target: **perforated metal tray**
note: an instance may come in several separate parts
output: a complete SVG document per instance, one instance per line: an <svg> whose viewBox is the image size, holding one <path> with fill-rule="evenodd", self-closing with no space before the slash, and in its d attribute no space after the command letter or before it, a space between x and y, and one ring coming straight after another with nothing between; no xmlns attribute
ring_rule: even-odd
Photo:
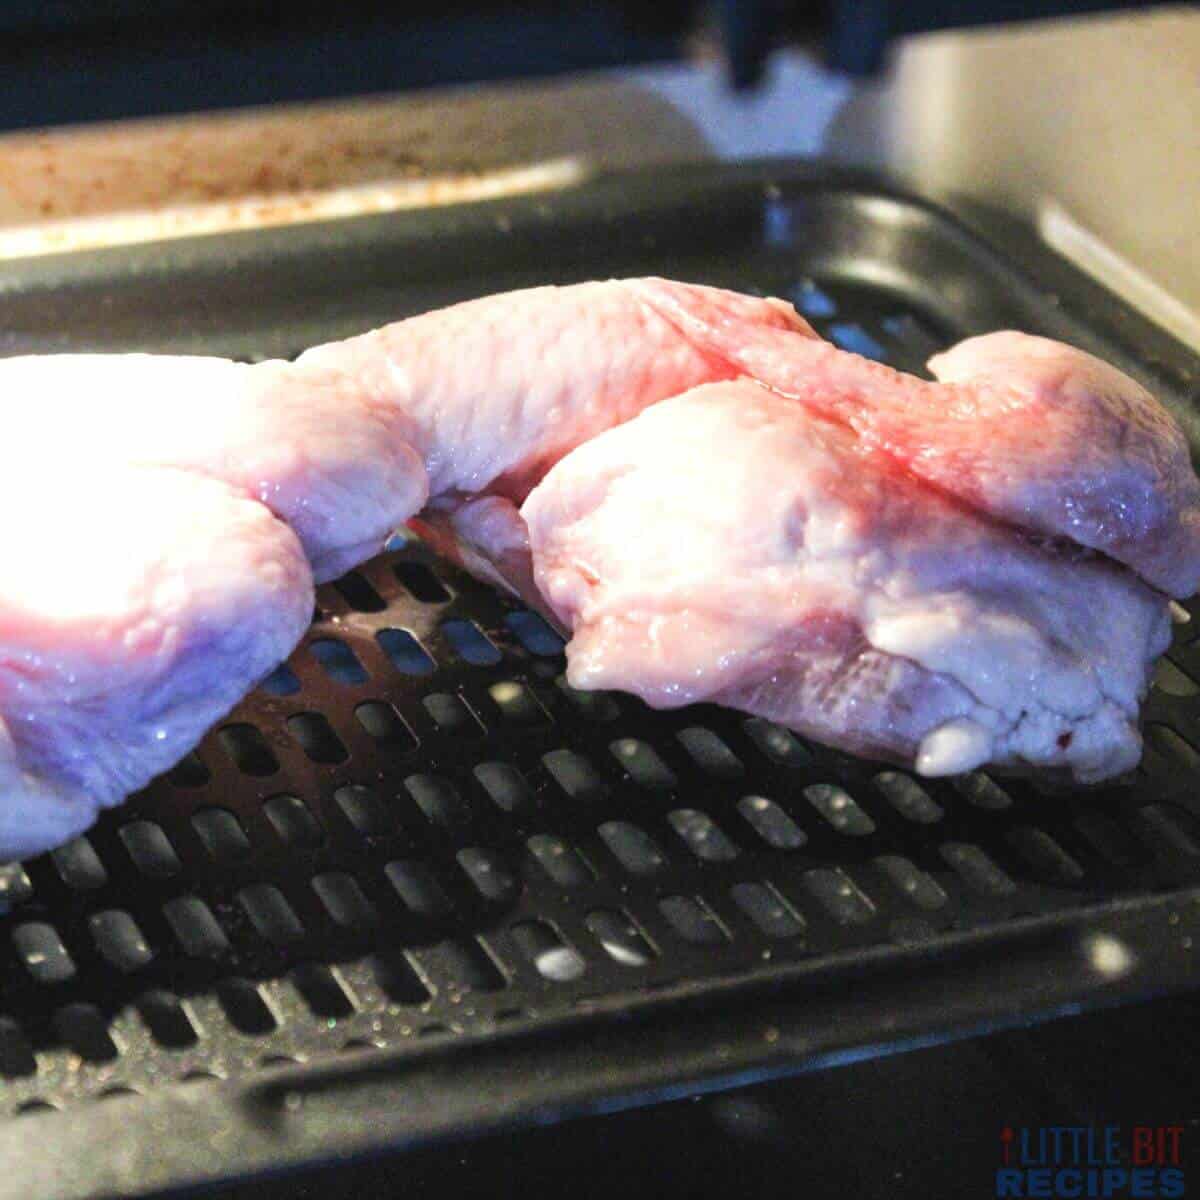
<svg viewBox="0 0 1200 1200"><path fill-rule="evenodd" d="M1041 793L1034 784L985 777L925 782L803 742L784 731L711 706L657 714L627 696L579 695L564 686L560 642L538 620L407 543L322 591L313 628L293 660L180 766L63 850L2 872L8 911L0 923L0 1196L139 1194L737 1082L1196 984L1200 911L1200 625L1181 627L1146 707L1148 754L1135 782L1083 794ZM1196 362L1021 235L926 205L878 180L803 166L772 166L613 177L561 197L53 260L0 270L0 319L11 351L130 347L273 355L456 298L547 279L653 271L790 297L829 337L912 370L957 337L1003 325L1050 333L1096 350L1147 381L1195 431Z"/></svg>

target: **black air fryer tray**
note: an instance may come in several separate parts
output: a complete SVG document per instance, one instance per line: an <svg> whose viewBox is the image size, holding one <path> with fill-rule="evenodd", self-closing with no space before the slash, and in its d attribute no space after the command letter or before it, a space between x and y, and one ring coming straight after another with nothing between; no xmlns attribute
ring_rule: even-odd
<svg viewBox="0 0 1200 1200"><path fill-rule="evenodd" d="M1200 924L1200 624L1181 627L1146 707L1148 753L1134 781L1081 795L979 775L929 782L803 743L785 731L711 706L657 714L626 695L578 695L564 685L560 642L535 618L411 544L400 544L322 593L314 626L297 655L178 768L60 852L4 870L8 912L0 920L0 1197L136 1194L718 1087L1195 985ZM911 370L958 337L1006 326L1050 334L1094 350L1143 379L1178 413L1195 440L1196 361L1016 230L931 206L870 177L780 164L609 177L561 195L43 260L0 267L0 350L138 349L272 356L469 296L552 280L653 272L790 298L828 337ZM80 530L119 551L119 530Z"/></svg>

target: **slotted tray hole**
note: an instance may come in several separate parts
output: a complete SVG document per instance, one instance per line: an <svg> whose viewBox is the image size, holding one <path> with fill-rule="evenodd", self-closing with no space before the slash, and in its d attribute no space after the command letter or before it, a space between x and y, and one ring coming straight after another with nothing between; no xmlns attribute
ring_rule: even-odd
<svg viewBox="0 0 1200 1200"><path fill-rule="evenodd" d="M411 676L425 676L433 673L436 669L436 664L431 656L410 631L397 628L385 628L376 633L376 640L398 672Z"/></svg>
<svg viewBox="0 0 1200 1200"><path fill-rule="evenodd" d="M739 852L737 847L714 820L705 812L691 808L674 810L668 816L668 821L681 840L698 859L705 862L728 862L736 858Z"/></svg>
<svg viewBox="0 0 1200 1200"><path fill-rule="evenodd" d="M242 1034L261 1037L272 1033L277 1027L277 1021L257 986L249 980L231 977L216 984L216 996L223 1012L231 1025Z"/></svg>
<svg viewBox="0 0 1200 1200"><path fill-rule="evenodd" d="M1176 805L1164 802L1142 806L1137 812L1137 823L1144 839L1155 848L1191 857L1200 856L1200 821Z"/></svg>
<svg viewBox="0 0 1200 1200"><path fill-rule="evenodd" d="M881 327L884 333L909 352L909 358L916 364L924 365L929 358L945 347L946 340L929 327L921 318L912 313L902 312L885 317L881 323Z"/></svg>
<svg viewBox="0 0 1200 1200"><path fill-rule="evenodd" d="M169 879L179 874L183 867L178 856L162 828L154 822L144 819L127 823L119 829L118 834L131 859L138 870L148 877L157 880Z"/></svg>
<svg viewBox="0 0 1200 1200"><path fill-rule="evenodd" d="M750 795L740 799L737 805L738 811L764 842L776 850L793 850L802 847L807 841L807 834L781 806L773 800L762 796Z"/></svg>
<svg viewBox="0 0 1200 1200"><path fill-rule="evenodd" d="M92 891L104 887L108 881L107 871L87 837L79 837L53 850L51 857L61 879L68 887L78 891Z"/></svg>
<svg viewBox="0 0 1200 1200"><path fill-rule="evenodd" d="M568 799L584 803L601 801L607 796L608 788L587 758L572 750L559 748L542 756L542 763Z"/></svg>
<svg viewBox="0 0 1200 1200"><path fill-rule="evenodd" d="M574 888L591 882L594 877L592 870L574 847L561 837L550 834L538 834L529 838L527 845L531 854L551 880L561 887Z"/></svg>
<svg viewBox="0 0 1200 1200"><path fill-rule="evenodd" d="M659 909L677 934L686 942L701 946L712 946L724 944L730 940L730 933L709 906L699 897L677 895L663 898L659 903Z"/></svg>
<svg viewBox="0 0 1200 1200"><path fill-rule="evenodd" d="M567 682L565 676L560 676L555 679L555 684L577 712L587 720L606 723L617 719L621 714L621 709L616 697L610 692L587 692L572 688Z"/></svg>
<svg viewBox="0 0 1200 1200"><path fill-rule="evenodd" d="M472 812L470 806L451 781L438 776L421 774L408 777L405 781L405 787L420 810L431 824L452 833L468 829L472 823Z"/></svg>
<svg viewBox="0 0 1200 1200"><path fill-rule="evenodd" d="M987 811L1003 811L1011 807L1013 802L1011 796L998 784L983 772L975 772L954 777L952 781L956 790L975 807Z"/></svg>
<svg viewBox="0 0 1200 1200"><path fill-rule="evenodd" d="M393 568L397 580L414 599L423 604L441 604L450 600L450 595L443 584L429 567L421 563L408 561L394 563Z"/></svg>
<svg viewBox="0 0 1200 1200"><path fill-rule="evenodd" d="M1154 686L1163 693L1174 698L1186 698L1196 695L1200 689L1192 678L1168 658L1164 657L1155 665Z"/></svg>
<svg viewBox="0 0 1200 1200"><path fill-rule="evenodd" d="M273 828L284 843L292 847L310 849L319 846L323 840L323 830L309 809L299 797L289 794L281 794L264 801L264 812Z"/></svg>
<svg viewBox="0 0 1200 1200"><path fill-rule="evenodd" d="M492 666L498 664L503 656L499 649L473 621L462 619L454 619L442 622L441 631L447 642L458 657L469 664L477 666Z"/></svg>
<svg viewBox="0 0 1200 1200"><path fill-rule="evenodd" d="M1096 811L1086 811L1078 815L1073 822L1075 828L1093 850L1113 865L1126 868L1142 865L1150 861L1152 856L1148 849L1126 829L1112 818Z"/></svg>
<svg viewBox="0 0 1200 1200"><path fill-rule="evenodd" d="M119 1051L109 1031L108 1024L100 1010L96 1006L86 1003L73 1003L56 1010L51 1022L55 1036L74 1053L86 1061L96 1063L110 1062L118 1057Z"/></svg>
<svg viewBox="0 0 1200 1200"><path fill-rule="evenodd" d="M401 527L391 533L384 545L385 553L390 554L410 550L423 544L419 536L412 530L406 527Z"/></svg>
<svg viewBox="0 0 1200 1200"><path fill-rule="evenodd" d="M291 970L290 979L312 1013L316 1018L324 1020L338 1020L350 1016L355 1010L353 1003L331 969L323 964L315 963L301 963Z"/></svg>
<svg viewBox="0 0 1200 1200"><path fill-rule="evenodd" d="M383 701L371 700L359 704L355 709L355 716L361 726L380 748L391 753L405 754L414 751L418 744L417 739L391 704Z"/></svg>
<svg viewBox="0 0 1200 1200"><path fill-rule="evenodd" d="M528 812L533 806L533 794L523 775L512 765L500 762L485 762L476 766L473 773L490 798L501 811L512 814Z"/></svg>
<svg viewBox="0 0 1200 1200"><path fill-rule="evenodd" d="M647 832L630 821L608 821L599 826L598 833L614 857L631 875L644 876L655 874L666 867L667 859L661 848Z"/></svg>
<svg viewBox="0 0 1200 1200"><path fill-rule="evenodd" d="M49 985L62 983L73 978L76 973L75 963L54 926L45 922L29 922L17 926L11 936L19 959L36 982Z"/></svg>
<svg viewBox="0 0 1200 1200"><path fill-rule="evenodd" d="M873 919L876 911L874 903L849 875L840 868L816 868L805 872L802 878L805 888L827 911L839 924L846 925L866 924Z"/></svg>
<svg viewBox="0 0 1200 1200"><path fill-rule="evenodd" d="M328 677L333 681L344 686L359 686L367 681L368 675L352 648L345 642L338 638L327 637L317 639L309 643L309 651Z"/></svg>
<svg viewBox="0 0 1200 1200"><path fill-rule="evenodd" d="M771 761L779 765L798 768L811 765L813 761L811 752L791 731L779 725L757 718L751 718L743 722L743 727L759 750Z"/></svg>
<svg viewBox="0 0 1200 1200"><path fill-rule="evenodd" d="M1166 761L1174 767L1183 769L1193 776L1200 774L1200 754L1193 745L1173 729L1163 724L1152 722L1146 726L1146 737L1151 746L1161 754Z"/></svg>
<svg viewBox="0 0 1200 1200"><path fill-rule="evenodd" d="M563 653L564 647L563 639L538 614L525 610L520 610L507 613L504 618L504 623L525 650L537 657L556 657Z"/></svg>
<svg viewBox="0 0 1200 1200"><path fill-rule="evenodd" d="M905 857L897 855L884 855L875 859L875 863L899 893L921 909L933 911L942 908L948 900L947 894L936 880Z"/></svg>
<svg viewBox="0 0 1200 1200"><path fill-rule="evenodd" d="M900 815L917 824L924 825L935 824L943 819L944 811L941 805L929 795L928 791L909 776L896 772L883 772L873 778L877 789Z"/></svg>
<svg viewBox="0 0 1200 1200"><path fill-rule="evenodd" d="M518 681L509 680L493 684L489 689L489 694L504 720L515 725L530 726L547 722L547 714L528 687Z"/></svg>
<svg viewBox="0 0 1200 1200"><path fill-rule="evenodd" d="M746 881L734 885L730 890L730 895L736 905L763 934L773 939L785 939L797 937L805 932L805 923L802 916L780 893L772 884L766 882Z"/></svg>
<svg viewBox="0 0 1200 1200"><path fill-rule="evenodd" d="M865 837L875 833L876 827L874 820L843 787L830 784L818 784L805 787L804 794L812 806L835 831L851 837Z"/></svg>
<svg viewBox="0 0 1200 1200"><path fill-rule="evenodd" d="M835 316L838 311L837 303L831 294L814 282L806 280L796 285L789 293L788 297L799 312L807 318L817 320L826 320Z"/></svg>
<svg viewBox="0 0 1200 1200"><path fill-rule="evenodd" d="M870 359L882 362L887 356L883 346L859 323L848 321L837 321L829 324L826 329L830 340L843 349Z"/></svg>
<svg viewBox="0 0 1200 1200"><path fill-rule="evenodd" d="M124 972L131 973L148 965L154 959L154 953L141 929L130 914L122 910L106 910L92 915L88 918L88 927L98 951L111 965Z"/></svg>
<svg viewBox="0 0 1200 1200"><path fill-rule="evenodd" d="M579 952L564 939L558 931L545 921L537 920L522 922L512 927L511 934L514 942L523 956L544 978L553 982L570 982L581 978L586 970L586 964Z"/></svg>
<svg viewBox="0 0 1200 1200"><path fill-rule="evenodd" d="M719 736L709 729L699 726L692 726L679 731L675 736L700 769L719 779L735 779L744 775L745 768L742 762Z"/></svg>
<svg viewBox="0 0 1200 1200"><path fill-rule="evenodd" d="M335 790L334 797L336 803L349 824L357 833L365 837L382 837L395 833L399 827L395 809L385 801L376 788L360 784L349 784Z"/></svg>
<svg viewBox="0 0 1200 1200"><path fill-rule="evenodd" d="M19 1024L10 1018L0 1016L0 1074L10 1078L33 1076L37 1071L37 1062L30 1044Z"/></svg>
<svg viewBox="0 0 1200 1200"><path fill-rule="evenodd" d="M496 964L477 942L456 939L444 941L421 952L422 959L456 991L481 992L497 992L507 987L507 980Z"/></svg>
<svg viewBox="0 0 1200 1200"><path fill-rule="evenodd" d="M477 716L461 697L452 693L434 693L425 697L422 703L427 713L441 732L458 738L473 739L480 737L484 731L482 725Z"/></svg>
<svg viewBox="0 0 1200 1200"><path fill-rule="evenodd" d="M202 899L193 895L186 895L174 899L163 905L163 913L184 953L194 958L218 958L228 953L230 946L227 936L209 907Z"/></svg>
<svg viewBox="0 0 1200 1200"><path fill-rule="evenodd" d="M293 695L300 690L300 682L290 667L285 663L280 665L261 681L260 688L269 695L280 697Z"/></svg>
<svg viewBox="0 0 1200 1200"><path fill-rule="evenodd" d="M408 1006L422 1004L431 998L429 991L404 954L399 949L378 952L370 957L369 964L376 981L388 998L395 1003Z"/></svg>
<svg viewBox="0 0 1200 1200"><path fill-rule="evenodd" d="M22 864L18 863L0 864L0 915L32 898L33 888L29 877Z"/></svg>
<svg viewBox="0 0 1200 1200"><path fill-rule="evenodd" d="M627 913L622 910L597 910L588 914L585 920L586 926L611 959L624 967L643 967L649 965L658 954L646 936Z"/></svg>
<svg viewBox="0 0 1200 1200"><path fill-rule="evenodd" d="M288 730L312 762L327 765L341 763L349 757L346 748L324 715L317 712L304 712L289 717L286 722Z"/></svg>
<svg viewBox="0 0 1200 1200"><path fill-rule="evenodd" d="M192 825L203 846L213 860L219 863L233 863L247 858L251 851L250 843L236 815L230 809L214 807L200 810L193 814Z"/></svg>
<svg viewBox="0 0 1200 1200"><path fill-rule="evenodd" d="M246 723L225 725L217 732L217 740L240 771L251 776L262 777L274 774L279 768L279 762L259 730L253 725Z"/></svg>
<svg viewBox="0 0 1200 1200"><path fill-rule="evenodd" d="M952 867L967 886L978 895L992 897L1002 897L1014 894L1017 890L1017 885L1007 873L979 846L969 843L952 842L943 844L940 848L940 853L945 862Z"/></svg>
<svg viewBox="0 0 1200 1200"><path fill-rule="evenodd" d="M610 753L636 784L650 790L674 790L678 785L678 779L650 744L635 738L622 738L609 744Z"/></svg>
<svg viewBox="0 0 1200 1200"><path fill-rule="evenodd" d="M424 862L399 860L388 863L385 868L385 874L401 901L410 912L424 917L435 918L444 917L453 912L453 906L447 893L431 868Z"/></svg>
<svg viewBox="0 0 1200 1200"><path fill-rule="evenodd" d="M154 990L143 995L137 1002L137 1008L151 1035L158 1044L169 1049L183 1049L196 1044L198 1037L197 1032L178 998L166 990Z"/></svg>
<svg viewBox="0 0 1200 1200"><path fill-rule="evenodd" d="M351 930L364 931L372 929L379 923L379 913L354 876L344 872L327 872L314 876L312 886L332 921L339 926Z"/></svg>
<svg viewBox="0 0 1200 1200"><path fill-rule="evenodd" d="M291 905L277 886L263 883L241 889L237 895L238 902L260 936L273 945L285 946L303 939L305 932L303 925Z"/></svg>
<svg viewBox="0 0 1200 1200"><path fill-rule="evenodd" d="M509 903L515 899L520 890L518 880L500 853L484 847L467 847L457 853L457 861L470 882L485 901L500 904Z"/></svg>
<svg viewBox="0 0 1200 1200"><path fill-rule="evenodd" d="M351 609L364 613L375 613L385 611L387 604L369 581L359 571L351 571L332 584Z"/></svg>
<svg viewBox="0 0 1200 1200"><path fill-rule="evenodd" d="M1084 871L1081 864L1046 831L1031 826L1022 826L1011 830L1006 835L1006 840L1035 873L1039 877L1047 882L1063 886L1077 885L1084 879Z"/></svg>

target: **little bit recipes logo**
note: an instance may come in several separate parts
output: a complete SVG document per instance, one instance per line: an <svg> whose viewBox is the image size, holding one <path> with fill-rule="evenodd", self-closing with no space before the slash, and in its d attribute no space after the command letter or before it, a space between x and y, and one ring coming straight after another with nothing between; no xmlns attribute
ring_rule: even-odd
<svg viewBox="0 0 1200 1200"><path fill-rule="evenodd" d="M1100 1200L1117 1200L1185 1196L1181 1125L1109 1127L1063 1126L1005 1127L1001 1132L1001 1163L996 1172L996 1197Z"/></svg>

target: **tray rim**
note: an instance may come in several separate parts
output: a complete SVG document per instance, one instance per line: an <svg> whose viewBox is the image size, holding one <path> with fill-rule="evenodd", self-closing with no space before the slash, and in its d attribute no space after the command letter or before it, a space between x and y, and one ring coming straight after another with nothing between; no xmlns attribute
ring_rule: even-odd
<svg viewBox="0 0 1200 1200"><path fill-rule="evenodd" d="M765 971L663 990L632 1004L617 995L586 1011L529 1027L445 1037L414 1051L365 1051L269 1070L250 1080L172 1084L145 1095L120 1096L58 1112L20 1116L0 1125L0 1199L79 1200L160 1195L163 1191L232 1183L265 1172L296 1171L334 1161L618 1111L1073 1016L1087 1000L1090 1011L1177 993L1198 982L1200 964L1190 946L1200 945L1200 886L1162 894L1132 898L945 936L911 947L877 946L796 963L770 977ZM1124 971L1104 979L1098 967L1083 985L1080 968L1098 938L1151 950L1132 954ZM948 1004L941 989L967 979L969 995ZM1035 1014L1010 1003L1017 991L1038 997ZM53 1153L27 1154L40 1140L55 1147ZM892 1014L882 1027L874 1017L882 1008ZM835 983L858 988L843 996ZM1171 942L1152 936L1169 928Z"/></svg>

